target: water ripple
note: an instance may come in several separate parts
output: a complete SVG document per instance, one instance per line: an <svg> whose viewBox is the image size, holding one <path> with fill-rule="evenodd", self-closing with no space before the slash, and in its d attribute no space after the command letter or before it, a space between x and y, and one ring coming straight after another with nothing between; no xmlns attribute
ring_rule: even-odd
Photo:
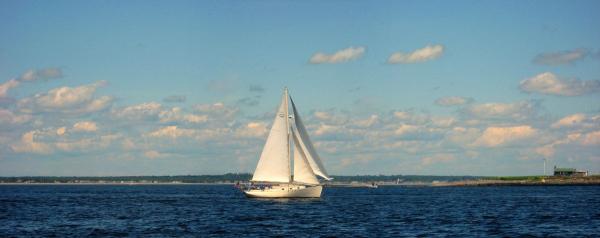
<svg viewBox="0 0 600 238"><path fill-rule="evenodd" d="M188 237L207 236L280 237L429 237L448 236L471 237L557 236L568 237L590 237L600 234L600 191L597 186L547 187L384 187L377 189L359 189L327 188L323 197L319 199L248 199L230 186L175 185L155 186L41 186L0 186L0 237L29 236L82 237L119 237L128 236L161 237L167 236Z"/></svg>

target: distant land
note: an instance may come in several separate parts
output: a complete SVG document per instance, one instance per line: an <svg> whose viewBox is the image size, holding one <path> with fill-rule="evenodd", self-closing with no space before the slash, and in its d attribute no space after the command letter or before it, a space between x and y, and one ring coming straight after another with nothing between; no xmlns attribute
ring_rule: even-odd
<svg viewBox="0 0 600 238"><path fill-rule="evenodd" d="M93 183L99 183L103 182L110 183L132 182L137 183L230 183L235 183L239 181L249 181L253 175L249 173L228 173L221 175L188 175L166 176L31 176L9 177L0 177L0 183ZM356 175L354 176L334 176L333 182L347 183L354 182L423 182L430 183L436 181L443 181L452 182L478 179L483 177L473 176L439 176L417 175Z"/></svg>
<svg viewBox="0 0 600 238"><path fill-rule="evenodd" d="M521 185L600 185L600 175L580 177L548 176L446 176L420 175L356 175L352 176L344 175L342 176L333 176L335 179L326 183L330 186L357 185L356 186L376 184L382 186L388 185L423 186L498 186ZM251 180L252 174L246 173L228 173L221 175L188 175L166 176L30 176L8 177L0 177L0 184L232 184Z"/></svg>

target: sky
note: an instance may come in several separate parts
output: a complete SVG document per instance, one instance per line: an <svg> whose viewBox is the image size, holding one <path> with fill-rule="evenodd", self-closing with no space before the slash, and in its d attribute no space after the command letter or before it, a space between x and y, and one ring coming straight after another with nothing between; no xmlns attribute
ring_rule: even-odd
<svg viewBox="0 0 600 238"><path fill-rule="evenodd" d="M34 176L185 175L253 172L265 141L284 87L288 87L327 170L334 175L380 174L453 175L543 175L545 158L548 172L555 166L576 168L600 174L600 20L599 1L343 1L55 1L0 1L0 176Z"/></svg>

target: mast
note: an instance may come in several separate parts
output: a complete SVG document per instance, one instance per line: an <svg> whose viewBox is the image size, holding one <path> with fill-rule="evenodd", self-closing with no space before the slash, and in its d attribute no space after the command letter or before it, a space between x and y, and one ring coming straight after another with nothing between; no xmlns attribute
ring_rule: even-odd
<svg viewBox="0 0 600 238"><path fill-rule="evenodd" d="M289 95L287 87L284 88L285 96L285 117L287 132L287 160L289 171L291 172L291 158L290 133L289 116L289 112L288 101ZM290 173L289 179L289 183L292 183L293 179L292 178L292 173Z"/></svg>

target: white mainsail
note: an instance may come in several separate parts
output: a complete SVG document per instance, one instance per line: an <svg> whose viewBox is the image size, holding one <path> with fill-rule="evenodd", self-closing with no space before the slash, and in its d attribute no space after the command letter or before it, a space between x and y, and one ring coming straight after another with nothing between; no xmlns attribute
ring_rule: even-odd
<svg viewBox="0 0 600 238"><path fill-rule="evenodd" d="M294 165L293 170L294 174L293 178L294 182L302 183L307 184L319 184L319 182L308 162L304 153L300 147L299 142L299 138L296 133L292 133L294 144Z"/></svg>
<svg viewBox="0 0 600 238"><path fill-rule="evenodd" d="M292 105L294 122L295 126L293 129L294 130L294 134L298 135L298 143L304 154L313 172L317 175L322 177L327 180L333 179L329 177L321 161L319 156L315 150L313 145L310 140L307 133L306 129L303 124L299 114L292 99L290 96L290 100Z"/></svg>
<svg viewBox="0 0 600 238"><path fill-rule="evenodd" d="M290 160L289 151L289 132L287 90L286 90L282 98L281 103L275 117L274 121L253 176L252 181L271 182L276 182L287 183L291 182Z"/></svg>

